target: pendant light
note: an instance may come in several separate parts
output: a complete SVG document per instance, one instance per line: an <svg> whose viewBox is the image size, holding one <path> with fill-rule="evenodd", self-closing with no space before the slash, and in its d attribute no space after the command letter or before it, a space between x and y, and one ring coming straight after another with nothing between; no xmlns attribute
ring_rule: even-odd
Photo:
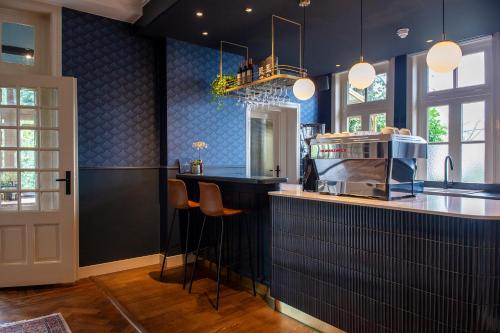
<svg viewBox="0 0 500 333"><path fill-rule="evenodd" d="M461 61L462 56L462 52L460 46L456 43L450 40L446 40L445 27L445 1L443 0L442 3L442 41L439 42L432 46L427 55L426 59L428 67L435 72L440 73L446 73L452 71L457 68Z"/></svg>
<svg viewBox="0 0 500 333"><path fill-rule="evenodd" d="M349 83L355 88L360 89L364 89L370 86L374 82L376 74L374 67L369 63L364 61L363 50L363 0L361 0L360 8L361 16L361 20L360 49L361 53L360 58L360 62L354 65L350 70L348 76Z"/></svg>
<svg viewBox="0 0 500 333"><path fill-rule="evenodd" d="M306 77L306 74L304 73L304 77L300 78L301 79L296 80L293 86L293 90L294 96L298 99L303 101L308 100L314 95L315 91L315 87L314 83L310 78ZM305 53L306 31L306 7L310 5L310 0L299 0L299 6L303 7L304 17L303 22L304 26L303 39L302 57L304 63L305 65Z"/></svg>

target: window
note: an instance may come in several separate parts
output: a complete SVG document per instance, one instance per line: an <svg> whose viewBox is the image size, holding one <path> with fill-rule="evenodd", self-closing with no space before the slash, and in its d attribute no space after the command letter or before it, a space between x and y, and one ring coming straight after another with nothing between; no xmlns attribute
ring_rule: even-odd
<svg viewBox="0 0 500 333"><path fill-rule="evenodd" d="M337 131L347 131L352 133L362 131L380 132L387 125L392 123L393 113L393 61L388 61L373 65L377 73L373 84L365 89L356 89L349 84L347 72L336 74L336 82L341 86L339 100L340 108L336 111L339 120L341 120L340 126L337 126Z"/></svg>
<svg viewBox="0 0 500 333"><path fill-rule="evenodd" d="M1 39L2 43L1 48L1 54L0 59L2 62L19 64L33 66L34 64L35 49L34 40L34 27L30 25L6 22L3 22L1 28Z"/></svg>
<svg viewBox="0 0 500 333"><path fill-rule="evenodd" d="M425 60L425 54L414 56L413 62L416 69L418 88L416 111L417 115L417 133L428 140L428 161L420 161L424 168L419 168L419 178L432 181L444 181L444 160L448 155L453 159L454 168L450 173L449 179L456 182L484 183L492 181L494 158L488 151L493 152L493 130L486 125L493 122L492 90L488 73L492 73L492 38L486 38L462 45L463 57L459 67L452 72L443 74L435 73L428 69Z"/></svg>

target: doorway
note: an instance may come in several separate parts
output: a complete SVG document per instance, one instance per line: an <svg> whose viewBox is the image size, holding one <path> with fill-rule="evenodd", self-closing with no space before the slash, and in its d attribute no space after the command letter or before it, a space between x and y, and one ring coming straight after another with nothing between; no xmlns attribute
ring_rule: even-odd
<svg viewBox="0 0 500 333"><path fill-rule="evenodd" d="M299 145L298 138L300 118L300 105L296 104L288 104L284 105L269 106L253 105L247 107L247 114L246 165L247 175L252 176L282 177L287 178L289 183L298 183L299 179Z"/></svg>

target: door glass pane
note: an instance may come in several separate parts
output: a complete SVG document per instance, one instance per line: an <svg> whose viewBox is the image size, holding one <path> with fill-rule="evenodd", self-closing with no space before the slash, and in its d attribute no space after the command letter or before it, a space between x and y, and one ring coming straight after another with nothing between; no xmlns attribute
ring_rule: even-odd
<svg viewBox="0 0 500 333"><path fill-rule="evenodd" d="M273 176L273 170L275 169L274 162L274 146L273 123L272 121L266 119L256 118L251 118L251 173L252 176Z"/></svg>
<svg viewBox="0 0 500 333"><path fill-rule="evenodd" d="M458 87L465 87L485 84L485 67L484 52L480 52L463 56L458 69Z"/></svg>
<svg viewBox="0 0 500 333"><path fill-rule="evenodd" d="M0 150L0 168L5 169L10 169L17 168L17 151L5 150Z"/></svg>
<svg viewBox="0 0 500 333"><path fill-rule="evenodd" d="M59 152L57 151L41 151L39 152L40 158L40 168L43 169L55 169L59 168Z"/></svg>
<svg viewBox="0 0 500 333"><path fill-rule="evenodd" d="M445 90L454 88L453 87L453 71L446 73L439 73L432 71L429 67L428 69L428 92L433 92Z"/></svg>
<svg viewBox="0 0 500 333"><path fill-rule="evenodd" d="M33 26L16 23L3 22L1 29L2 33L1 38L2 43L1 52L1 56L0 58L2 62L14 63L32 66L34 63L34 28Z"/></svg>
<svg viewBox="0 0 500 333"><path fill-rule="evenodd" d="M41 121L41 127L50 128L54 128L58 127L58 110L41 109L41 115L40 113Z"/></svg>
<svg viewBox="0 0 500 333"><path fill-rule="evenodd" d="M428 134L428 139L429 143L448 142L449 107L447 104L443 106L436 106L427 108Z"/></svg>
<svg viewBox="0 0 500 333"><path fill-rule="evenodd" d="M443 181L444 177L444 160L448 153L448 144L441 144L439 145L428 145L427 173L427 180L438 181Z"/></svg>
<svg viewBox="0 0 500 333"><path fill-rule="evenodd" d="M48 211L55 210L59 209L59 193L57 192L42 192L41 195L40 199L41 205L41 210L44 211Z"/></svg>
<svg viewBox="0 0 500 333"><path fill-rule="evenodd" d="M359 89L352 87L349 82L348 84L347 95L347 104L350 105L355 104L364 103L366 99L365 97L366 91L365 89Z"/></svg>
<svg viewBox="0 0 500 333"><path fill-rule="evenodd" d="M19 131L20 141L20 146L23 147L27 147L32 148L37 147L38 140L37 135L38 137L38 131L34 130L21 130Z"/></svg>
<svg viewBox="0 0 500 333"><path fill-rule="evenodd" d="M29 171L30 172L21 172L21 189L24 190L31 190L39 188L38 187L38 183L37 174L38 173Z"/></svg>
<svg viewBox="0 0 500 333"><path fill-rule="evenodd" d="M17 113L15 108L0 108L0 126L16 126L17 124L17 118L16 113Z"/></svg>
<svg viewBox="0 0 500 333"><path fill-rule="evenodd" d="M54 190L59 189L59 182L55 181L59 178L59 173L57 172L40 172L40 189L45 190Z"/></svg>
<svg viewBox="0 0 500 333"><path fill-rule="evenodd" d="M41 88L40 92L41 96L41 107L54 108L58 107L58 90L55 88Z"/></svg>
<svg viewBox="0 0 500 333"><path fill-rule="evenodd" d="M0 147L16 147L17 145L17 133L16 129L0 129Z"/></svg>
<svg viewBox="0 0 500 333"><path fill-rule="evenodd" d="M31 211L38 210L39 206L39 201L38 196L39 196L37 192L24 192L22 193L21 194L21 210L24 211Z"/></svg>
<svg viewBox="0 0 500 333"><path fill-rule="evenodd" d="M36 106L37 104L37 91L36 89L28 88L21 88L20 91L20 105L25 106Z"/></svg>
<svg viewBox="0 0 500 333"><path fill-rule="evenodd" d="M362 118L359 116L355 116L351 117L348 117L347 120L347 126L348 132L353 133L357 132L362 130Z"/></svg>
<svg viewBox="0 0 500 333"><path fill-rule="evenodd" d="M38 119L38 114L36 110L34 109L20 109L19 114L19 124L20 126L29 127L36 127L38 126L38 122L37 117Z"/></svg>
<svg viewBox="0 0 500 333"><path fill-rule="evenodd" d="M35 151L19 151L20 155L20 168L23 169L35 169L37 166L37 152Z"/></svg>
<svg viewBox="0 0 500 333"><path fill-rule="evenodd" d="M58 148L59 144L58 137L58 131L56 130L41 130L40 147L43 148Z"/></svg>
<svg viewBox="0 0 500 333"><path fill-rule="evenodd" d="M485 105L484 100L480 102L468 103L462 104L462 141L483 141L485 138Z"/></svg>
<svg viewBox="0 0 500 333"><path fill-rule="evenodd" d="M16 88L4 87L0 87L0 105L17 105L17 97Z"/></svg>
<svg viewBox="0 0 500 333"><path fill-rule="evenodd" d="M385 73L381 73L377 75L376 76L374 82L367 89L367 102L384 100L386 99L387 81L387 74Z"/></svg>
<svg viewBox="0 0 500 333"><path fill-rule="evenodd" d="M11 193L7 192L0 192L0 211L17 211L18 209L18 194L14 192Z"/></svg>
<svg viewBox="0 0 500 333"><path fill-rule="evenodd" d="M0 171L0 190L17 190L18 188L18 177L17 172L15 172L9 171L5 172Z"/></svg>
<svg viewBox="0 0 500 333"><path fill-rule="evenodd" d="M468 144L462 144L462 182L474 182L483 183L485 178L485 143L472 143Z"/></svg>
<svg viewBox="0 0 500 333"><path fill-rule="evenodd" d="M386 115L385 113L382 113L378 114L371 114L370 117L370 131L375 132L381 132L384 127L386 127Z"/></svg>

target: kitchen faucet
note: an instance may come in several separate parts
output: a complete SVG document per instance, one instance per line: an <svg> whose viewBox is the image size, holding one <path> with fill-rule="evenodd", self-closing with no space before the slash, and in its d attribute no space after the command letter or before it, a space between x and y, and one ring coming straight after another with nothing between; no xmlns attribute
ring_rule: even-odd
<svg viewBox="0 0 500 333"><path fill-rule="evenodd" d="M449 166L451 171L453 171L454 167L453 168L453 163L452 159L450 155L448 155L445 157L444 164L444 182L443 186L446 190L447 189L449 185L448 178L448 163L449 161Z"/></svg>

